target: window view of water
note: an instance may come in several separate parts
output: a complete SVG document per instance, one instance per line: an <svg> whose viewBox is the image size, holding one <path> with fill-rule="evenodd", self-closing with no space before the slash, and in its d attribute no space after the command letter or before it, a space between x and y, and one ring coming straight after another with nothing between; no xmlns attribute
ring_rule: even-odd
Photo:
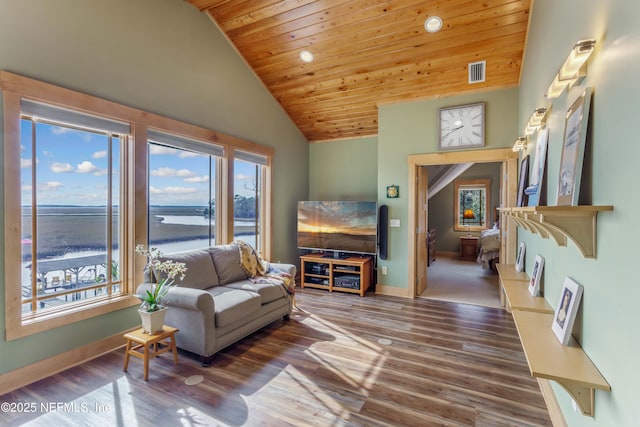
<svg viewBox="0 0 640 427"><path fill-rule="evenodd" d="M38 273L36 279L42 293L53 295L76 288L94 287L107 276L106 261L106 248L96 247L91 238L94 228L104 229L105 220L96 207L66 206L51 207L41 208L41 215L47 217L48 227L55 232L39 235L38 248L47 248L46 253L38 253ZM163 254L207 247L215 244L215 237L208 237L210 219L202 214L198 215L193 214L197 207L181 208L187 215L176 215L176 207L155 207L150 227L159 241L150 242L150 246L157 247ZM23 297L28 298L31 291L32 275L31 242L30 236L22 236L23 254L22 270ZM256 244L255 222L238 220L234 223L236 227L235 237L254 245ZM92 289L88 292L80 292L72 296L64 295L46 300L44 305L52 307L73 298L82 299L101 296L103 289ZM113 262L111 273L114 277L119 277L120 251L115 246L112 255ZM23 222L31 222L30 213L24 213ZM84 218L83 227L77 228L77 218Z"/></svg>

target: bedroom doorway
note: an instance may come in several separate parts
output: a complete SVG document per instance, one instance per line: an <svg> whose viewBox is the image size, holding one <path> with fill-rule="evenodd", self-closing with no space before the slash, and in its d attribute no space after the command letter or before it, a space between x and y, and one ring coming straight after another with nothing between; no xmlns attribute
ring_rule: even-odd
<svg viewBox="0 0 640 427"><path fill-rule="evenodd" d="M408 204L409 210L409 238L408 259L409 263L408 274L409 295L416 298L429 284L427 264L422 261L425 242L422 236L428 222L428 209L424 201L428 196L427 179L424 175L425 166L445 164L480 163L501 163L500 202L500 206L513 206L515 202L517 183L517 172L518 154L509 149L495 149L410 155L408 160L409 178ZM500 258L508 262L513 262L515 258L515 228L509 221L500 221L500 226L503 238L501 244Z"/></svg>

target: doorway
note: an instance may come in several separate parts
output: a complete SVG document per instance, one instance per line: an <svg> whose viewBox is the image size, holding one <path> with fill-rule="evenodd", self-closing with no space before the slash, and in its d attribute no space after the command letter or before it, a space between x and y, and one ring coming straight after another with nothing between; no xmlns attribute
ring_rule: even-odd
<svg viewBox="0 0 640 427"><path fill-rule="evenodd" d="M501 163L500 206L513 206L515 202L517 183L517 172L518 154L511 149L499 149L447 152L427 154L410 155L408 160L409 178L408 204L409 210L409 228L408 279L409 295L414 298L428 287L428 280L427 263L422 261L426 258L425 251L427 250L423 239L428 221L428 205L424 202L428 197L428 178L424 171L424 166L444 164L475 163L482 163L497 162ZM502 235L500 257L503 262L513 263L515 259L515 227L508 221L499 221Z"/></svg>

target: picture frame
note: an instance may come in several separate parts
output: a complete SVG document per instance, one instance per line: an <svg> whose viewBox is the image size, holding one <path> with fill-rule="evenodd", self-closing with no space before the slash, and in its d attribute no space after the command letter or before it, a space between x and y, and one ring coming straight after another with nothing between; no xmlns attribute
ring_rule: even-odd
<svg viewBox="0 0 640 427"><path fill-rule="evenodd" d="M529 180L529 170L530 156L528 155L522 159L520 166L519 180L517 198L517 207L522 207L526 205L527 201L527 196L525 193L525 189L527 188Z"/></svg>
<svg viewBox="0 0 640 427"><path fill-rule="evenodd" d="M557 305L552 323L552 330L562 345L568 345L570 341L573 327L583 293L583 287L570 277L566 277L564 283L562 291L560 295L560 299Z"/></svg>
<svg viewBox="0 0 640 427"><path fill-rule="evenodd" d="M560 206L577 206L579 201L580 186L586 141L586 137L588 125L588 121L592 90L588 86L583 92L573 103L567 111L565 118L565 126L558 182L556 205Z"/></svg>
<svg viewBox="0 0 640 427"><path fill-rule="evenodd" d="M544 129L537 134L535 157L533 162L529 180L529 187L526 188L525 193L528 199L528 206L538 206L546 204L546 198L543 191L544 185L545 166L546 162L549 133L549 129Z"/></svg>
<svg viewBox="0 0 640 427"><path fill-rule="evenodd" d="M540 292L540 286L544 265L545 258L538 254L535 259L533 267L529 284L529 291L532 296L538 296Z"/></svg>
<svg viewBox="0 0 640 427"><path fill-rule="evenodd" d="M525 242L520 242L518 251L516 259L515 270L518 272L522 272L524 269L524 259L526 250L526 246Z"/></svg>
<svg viewBox="0 0 640 427"><path fill-rule="evenodd" d="M387 194L387 198L399 198L399 186L397 185L389 185L391 186L387 186L386 190Z"/></svg>

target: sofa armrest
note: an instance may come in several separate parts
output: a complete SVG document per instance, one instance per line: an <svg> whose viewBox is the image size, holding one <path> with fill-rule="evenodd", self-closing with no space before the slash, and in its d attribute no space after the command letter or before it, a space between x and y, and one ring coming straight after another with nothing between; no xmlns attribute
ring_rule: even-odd
<svg viewBox="0 0 640 427"><path fill-rule="evenodd" d="M167 306L171 307L182 308L190 310L197 310L210 313L214 313L215 307L213 296L209 293L203 290L173 286L170 290L165 300ZM141 294L145 293L147 290L151 290L154 285L150 283L144 283L138 286L136 293Z"/></svg>
<svg viewBox="0 0 640 427"><path fill-rule="evenodd" d="M290 274L292 278L295 278L297 270L296 266L291 264L279 263L270 263L270 266L283 272Z"/></svg>

